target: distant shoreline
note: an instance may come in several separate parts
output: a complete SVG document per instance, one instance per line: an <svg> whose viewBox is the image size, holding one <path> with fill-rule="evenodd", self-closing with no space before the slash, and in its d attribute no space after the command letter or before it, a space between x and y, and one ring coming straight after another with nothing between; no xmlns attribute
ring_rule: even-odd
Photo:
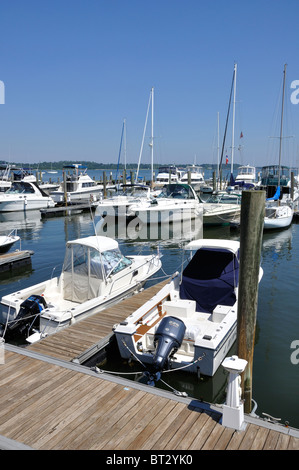
<svg viewBox="0 0 299 470"><path fill-rule="evenodd" d="M86 166L90 170L95 170L118 169L125 170L125 165L120 163L119 165L114 163L99 163L91 161L65 161L51 162L29 163L24 163L10 162L0 161L0 166L4 166L8 165L13 166L20 168L35 170L62 170L64 166L69 165L74 163L78 164L79 163ZM194 166L199 166L205 169L218 169L216 164L205 163L203 164L199 164ZM137 170L137 163L127 163L126 166L126 170ZM151 164L140 164L139 168L143 170L147 170L151 169ZM162 163L157 163L153 165L154 169L164 166L171 166L171 163L161 164ZM190 162L185 164L174 164L178 168L185 168L192 165ZM239 168L240 164L235 163L233 168Z"/></svg>

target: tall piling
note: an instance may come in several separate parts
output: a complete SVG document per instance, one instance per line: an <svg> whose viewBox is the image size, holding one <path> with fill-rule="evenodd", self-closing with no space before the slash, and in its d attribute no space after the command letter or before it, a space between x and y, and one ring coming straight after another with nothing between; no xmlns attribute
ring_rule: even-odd
<svg viewBox="0 0 299 470"><path fill-rule="evenodd" d="M242 376L242 389L244 401L244 409L245 413L250 413L252 406L252 375L255 334L257 310L258 292L259 277L261 250L264 220L265 206L265 191L243 191L242 195L240 233L240 258L239 281L238 303L237 326L237 339L238 357L246 360L248 364Z"/></svg>

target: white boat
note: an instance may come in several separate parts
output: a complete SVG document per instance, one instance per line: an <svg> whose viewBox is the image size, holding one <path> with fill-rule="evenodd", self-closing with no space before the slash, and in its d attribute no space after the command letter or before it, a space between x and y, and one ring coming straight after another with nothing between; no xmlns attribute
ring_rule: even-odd
<svg viewBox="0 0 299 470"><path fill-rule="evenodd" d="M161 193L155 198L149 201L141 201L138 203L130 205L127 212L128 216L136 217L144 224L167 223L177 221L190 220L202 216L202 204L199 200L194 190L190 185L176 183L178 184L169 184L164 186Z"/></svg>
<svg viewBox="0 0 299 470"><path fill-rule="evenodd" d="M121 186L121 190L115 195L109 198L101 199L97 205L96 214L102 216L122 216L126 217L129 206L136 203L146 200L146 201L151 200L151 190L149 186L138 184L125 184Z"/></svg>
<svg viewBox="0 0 299 470"><path fill-rule="evenodd" d="M5 253L18 241L20 241L20 237L17 235L17 231L18 230L14 229L7 235L1 235L0 238L0 252L1 254Z"/></svg>
<svg viewBox="0 0 299 470"><path fill-rule="evenodd" d="M98 185L86 172L88 167L80 164L72 164L63 167L64 172L68 169L73 170L73 173L69 175L65 174L64 180L59 186L58 190L52 191L50 194L53 199L56 203L61 203L65 201L65 199L69 202L77 202L81 200L99 199L99 198L102 193L102 186Z"/></svg>
<svg viewBox="0 0 299 470"><path fill-rule="evenodd" d="M243 165L245 166L240 166L238 169L238 173L235 179L235 183L236 185L242 183L247 184L251 184L254 186L256 182L256 170L254 166L248 165Z"/></svg>
<svg viewBox="0 0 299 470"><path fill-rule="evenodd" d="M176 166L172 165L166 165L168 166L163 166L159 167L157 176L154 183L155 187L160 187L170 183L179 183L180 181L180 173Z"/></svg>
<svg viewBox="0 0 299 470"><path fill-rule="evenodd" d="M34 182L26 181L23 180L19 181L14 181L9 189L5 192L0 195L0 212L8 212L32 210L46 208L50 207L54 207L55 204L52 198L47 194Z"/></svg>
<svg viewBox="0 0 299 470"><path fill-rule="evenodd" d="M265 207L264 230L282 229L290 226L292 222L294 212L292 208L287 205L269 205Z"/></svg>
<svg viewBox="0 0 299 470"><path fill-rule="evenodd" d="M7 335L12 335L16 333L31 334L26 340L31 343L52 334L76 321L102 310L132 293L139 291L147 280L161 268L161 262L159 254L130 256L125 256L121 253L117 241L103 236L92 236L67 242L64 262L61 275L24 289L2 297L0 322Z"/></svg>
<svg viewBox="0 0 299 470"><path fill-rule="evenodd" d="M122 322L114 327L114 331L120 354L123 359L139 361L144 365L151 377L161 373L166 369L183 369L187 372L209 376L213 376L236 339L237 323L239 256L239 241L199 239L191 242L184 247L189 253L195 251L194 255L182 274L175 273L171 280L151 299ZM260 269L260 280L262 275L262 269Z"/></svg>
<svg viewBox="0 0 299 470"><path fill-rule="evenodd" d="M203 186L206 187L204 176L203 168L194 164L195 165L189 166L187 167L187 171L183 175L181 178L180 182L183 183L191 184L191 185L195 190L196 191L200 191Z"/></svg>
<svg viewBox="0 0 299 470"><path fill-rule="evenodd" d="M226 225L236 219L240 216L241 207L240 198L234 195L234 199L227 194L222 194L218 195L212 195L207 201L202 203L203 207L203 225Z"/></svg>

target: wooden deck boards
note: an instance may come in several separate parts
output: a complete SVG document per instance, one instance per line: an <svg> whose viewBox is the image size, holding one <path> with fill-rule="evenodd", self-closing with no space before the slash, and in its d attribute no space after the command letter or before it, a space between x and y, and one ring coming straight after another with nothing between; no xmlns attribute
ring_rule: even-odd
<svg viewBox="0 0 299 470"><path fill-rule="evenodd" d="M238 450L299 449L299 432L268 424L260 420L249 420L244 431L237 431L221 426L221 411L192 399L177 397L150 387L95 373L88 368L70 361L99 340L111 333L112 325L122 320L130 313L144 303L161 286L157 285L139 294L125 300L121 303L80 322L25 349L6 345L4 363L0 365L0 448L6 448L7 441L35 449L48 450L150 450L155 451Z"/></svg>
<svg viewBox="0 0 299 470"><path fill-rule="evenodd" d="M220 423L221 414L212 410L203 410L193 402L188 403L172 398L157 395L151 390L139 389L96 377L30 357L25 357L15 352L5 351L5 363L0 368L1 399L0 432L5 438L14 440L36 449L51 450L91 450L176 450L240 450L299 449L299 438L250 423L243 432L223 427Z"/></svg>

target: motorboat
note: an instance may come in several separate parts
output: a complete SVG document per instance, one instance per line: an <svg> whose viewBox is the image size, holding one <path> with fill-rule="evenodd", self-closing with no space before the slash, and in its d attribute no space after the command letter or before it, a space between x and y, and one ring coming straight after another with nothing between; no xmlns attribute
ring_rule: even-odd
<svg viewBox="0 0 299 470"><path fill-rule="evenodd" d="M176 166L172 165L165 165L167 166L163 166L159 167L157 176L156 177L155 184L154 182L155 187L164 186L165 184L174 183L179 183L181 175L179 170L178 170Z"/></svg>
<svg viewBox="0 0 299 470"><path fill-rule="evenodd" d="M101 198L97 206L96 215L105 216L121 216L126 217L129 206L133 204L138 203L141 201L147 201L151 200L151 190L149 186L136 183L137 184L123 184L119 192L113 196L105 199Z"/></svg>
<svg viewBox="0 0 299 470"><path fill-rule="evenodd" d="M17 231L18 230L14 229L7 235L1 235L0 238L0 252L1 254L5 253L18 241L20 241L20 237L17 235Z"/></svg>
<svg viewBox="0 0 299 470"><path fill-rule="evenodd" d="M102 193L102 186L98 185L87 173L87 167L80 164L71 164L63 167L64 176L63 180L58 189L50 192L51 198L57 203L69 202L67 203L90 200L95 200L99 199ZM73 170L71 174L66 173L67 170Z"/></svg>
<svg viewBox="0 0 299 470"><path fill-rule="evenodd" d="M53 207L55 204L52 198L47 194L38 186L36 182L30 181L21 180L12 182L11 187L5 192L0 195L0 212L4 212L23 211L46 208Z"/></svg>
<svg viewBox="0 0 299 470"><path fill-rule="evenodd" d="M103 236L91 236L67 242L65 256L61 275L2 297L0 320L5 337L18 334L27 336L26 340L30 343L37 341L45 336L50 335L75 322L102 310L131 294L139 291L148 279L161 268L160 254L128 256L123 255L116 240Z"/></svg>
<svg viewBox="0 0 299 470"><path fill-rule="evenodd" d="M230 195L226 194L213 194L204 202L202 202L203 208L203 225L226 225L240 216L241 208L241 200L239 196L234 195L234 198Z"/></svg>
<svg viewBox="0 0 299 470"><path fill-rule="evenodd" d="M215 239L198 239L188 243L184 249L191 259L182 273L175 273L166 285L146 303L113 328L121 358L142 363L150 381L166 370L174 369L207 376L213 376L236 340L237 324L239 266L239 251L240 245L238 241ZM263 275L260 267L259 281Z"/></svg>
<svg viewBox="0 0 299 470"><path fill-rule="evenodd" d="M205 186L204 174L203 169L201 166L193 165L187 167L187 171L183 175L181 178L180 182L190 184L195 190L196 191L200 191L203 186Z"/></svg>
<svg viewBox="0 0 299 470"><path fill-rule="evenodd" d="M186 184L175 183L165 185L159 195L151 200L140 201L140 202L129 206L127 213L130 216L136 217L144 224L167 223L177 221L190 220L202 216L202 204L199 199L194 190L191 186Z"/></svg>
<svg viewBox="0 0 299 470"><path fill-rule="evenodd" d="M238 173L235 179L235 184L238 185L242 185L243 183L246 185L252 185L254 186L256 182L256 171L255 167L248 164L249 165L243 165L238 168Z"/></svg>

